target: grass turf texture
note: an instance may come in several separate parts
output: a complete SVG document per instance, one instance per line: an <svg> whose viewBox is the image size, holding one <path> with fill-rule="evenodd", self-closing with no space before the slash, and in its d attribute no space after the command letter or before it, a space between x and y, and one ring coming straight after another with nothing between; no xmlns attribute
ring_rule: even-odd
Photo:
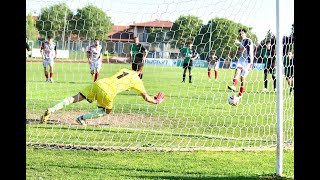
<svg viewBox="0 0 320 180"><path fill-rule="evenodd" d="M186 83L181 83L182 77L182 67L145 66L143 78L146 89L150 95L156 95L158 91L163 91L166 97L164 102L158 105L146 103L133 90L124 92L116 97L113 112L106 118L89 120L93 125L86 127L81 127L72 123L77 116L95 109L96 106L85 101L71 105L55 113L52 117L56 123L40 125L30 120L38 120L45 109L52 106L64 98L76 94L94 80L89 71L89 65L85 63L55 63L54 83L46 83L41 62L31 62L26 64L26 101L27 127L27 143L71 144L86 146L156 147L219 148L227 148L276 147L276 94L272 92L268 93L261 93L263 86L263 71L252 70L247 79L246 91L238 106L232 107L227 103L227 97L232 93L226 88L232 81L234 69L219 69L219 80L208 82L207 68L193 68L193 83L189 85L187 73ZM187 177L213 177L229 179L239 179L243 177L255 179L261 175L272 180L272 175L275 171L275 152L261 152L263 156L270 156L271 160L264 162L267 166L262 166L255 170L250 170L253 164L261 162L259 158L250 157L251 161L247 166L242 163L246 157L237 152L234 153L240 160L234 166L243 166L243 170L236 167L227 170L223 173L210 168L209 172L199 169L197 175L188 173L184 167L168 167L170 170L161 170L162 165L153 173L153 166L146 165L146 172L138 171L140 175L136 176L129 172L120 174L116 171L105 174L101 171L101 177L117 177L126 176L134 178L154 178L158 177L176 179ZM284 79L284 143L293 146L293 96L288 95L288 87ZM46 156L51 153L61 153L67 164L69 159L74 162L75 157L83 153L98 153L100 152L56 151L27 149L27 163L38 156ZM104 64L99 78L108 77L123 67L130 68L130 64ZM159 156L155 162L161 163L161 152L140 153L126 152L126 159L131 163L140 154L144 159L153 158L154 154ZM36 166L45 162L38 158L38 163L26 165L30 177L40 177L41 171L47 172L48 168L36 170ZM175 152L173 156L168 153L163 153L162 155L175 157L178 164L184 164L183 157L185 152ZM293 157L283 163L290 163L285 168L289 177L293 177ZM204 157L200 156L195 157L194 161L187 162L186 166L191 166ZM227 160L214 165L204 165L204 167L216 167L225 166ZM215 152L226 159L231 155L227 152ZM60 177L61 173L58 166L56 172L50 177ZM269 77L269 90L273 89L271 77ZM99 154L120 154L122 152L105 152ZM132 173L135 166L139 167L141 163L132 163ZM168 171L184 172L184 175L180 173L164 173ZM85 165L78 164L80 169ZM214 158L210 160L214 162L218 160ZM203 171L209 173L202 176ZM109 165L104 165L107 170ZM106 161L118 161L107 159Z"/></svg>
<svg viewBox="0 0 320 180"><path fill-rule="evenodd" d="M122 152L118 151L113 152L107 151L85 151L53 150L27 148L26 175L27 179L128 179L164 179L207 180L211 179L224 180L269 180L273 179L282 180L292 180L294 176L294 164L293 151L289 150L284 151L283 171L283 175L279 177L275 175L275 165L276 167L275 151L239 152L208 152L204 151L194 152L134 152L126 151Z"/></svg>

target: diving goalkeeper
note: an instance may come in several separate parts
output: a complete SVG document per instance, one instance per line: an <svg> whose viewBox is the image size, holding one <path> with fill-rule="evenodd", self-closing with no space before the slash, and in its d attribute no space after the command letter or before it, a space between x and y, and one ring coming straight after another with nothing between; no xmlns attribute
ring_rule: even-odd
<svg viewBox="0 0 320 180"><path fill-rule="evenodd" d="M77 94L73 96L68 97L64 99L60 102L52 107L47 109L41 117L41 123L44 124L46 123L52 113L70 104L79 102L85 99L90 103L97 101L98 109L94 111L80 116L76 118L76 122L82 125L87 125L87 119L91 119L104 116L108 114L112 111L114 98L119 93L127 90L132 89L136 90L143 98L147 102L157 104L161 103L164 99L164 93L160 92L154 97L149 96L146 91L143 83L139 76L139 71L135 71L127 69L122 69L110 77L101 79L89 85Z"/></svg>

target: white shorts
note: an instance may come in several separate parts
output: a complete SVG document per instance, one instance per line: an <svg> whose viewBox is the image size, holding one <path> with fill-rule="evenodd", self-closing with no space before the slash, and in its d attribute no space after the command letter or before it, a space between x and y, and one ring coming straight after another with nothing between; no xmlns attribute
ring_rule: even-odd
<svg viewBox="0 0 320 180"><path fill-rule="evenodd" d="M47 65L53 66L54 62L54 59L48 58L50 59L44 59L43 62L43 66L45 67L49 66Z"/></svg>
<svg viewBox="0 0 320 180"><path fill-rule="evenodd" d="M100 70L101 66L102 66L102 62L100 61L96 61L91 64L90 65L90 71L99 70Z"/></svg>
<svg viewBox="0 0 320 180"><path fill-rule="evenodd" d="M240 57L236 65L237 70L238 69L242 69L241 70L240 76L245 77L248 75L250 66L250 62L249 64L246 59L242 57Z"/></svg>
<svg viewBox="0 0 320 180"><path fill-rule="evenodd" d="M208 67L208 69L212 69L212 68L216 70L219 68L219 63L217 62L213 64L209 64Z"/></svg>

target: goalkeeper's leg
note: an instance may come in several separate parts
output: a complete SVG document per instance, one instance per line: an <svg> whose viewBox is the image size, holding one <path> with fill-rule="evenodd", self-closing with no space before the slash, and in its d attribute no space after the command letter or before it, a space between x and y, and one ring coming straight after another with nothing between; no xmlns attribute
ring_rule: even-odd
<svg viewBox="0 0 320 180"><path fill-rule="evenodd" d="M80 124L82 125L86 125L87 124L86 119L91 119L95 118L102 117L110 113L111 111L112 110L107 110L107 111L103 108L99 107L98 109L92 112L82 115L78 117L77 117L76 121Z"/></svg>
<svg viewBox="0 0 320 180"><path fill-rule="evenodd" d="M58 110L59 110L69 105L70 104L78 102L83 100L84 98L79 92L78 94L74 96L68 97L64 99L52 107L47 109L44 114L44 115L41 116L41 123L45 124L49 118L51 114Z"/></svg>

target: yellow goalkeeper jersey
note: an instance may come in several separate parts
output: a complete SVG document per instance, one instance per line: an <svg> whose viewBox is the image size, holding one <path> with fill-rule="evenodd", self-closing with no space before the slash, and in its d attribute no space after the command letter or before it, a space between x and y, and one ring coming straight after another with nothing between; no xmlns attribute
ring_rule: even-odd
<svg viewBox="0 0 320 180"><path fill-rule="evenodd" d="M143 93L147 93L146 92L144 85L142 81L139 77L137 72L125 68L120 70L115 74L109 78L105 78L98 80L92 84L88 86L82 91L80 92L90 103L94 101L97 101L98 106L108 109L112 109L113 104L113 100L118 93L125 91L129 89L133 89L139 93L139 94Z"/></svg>

